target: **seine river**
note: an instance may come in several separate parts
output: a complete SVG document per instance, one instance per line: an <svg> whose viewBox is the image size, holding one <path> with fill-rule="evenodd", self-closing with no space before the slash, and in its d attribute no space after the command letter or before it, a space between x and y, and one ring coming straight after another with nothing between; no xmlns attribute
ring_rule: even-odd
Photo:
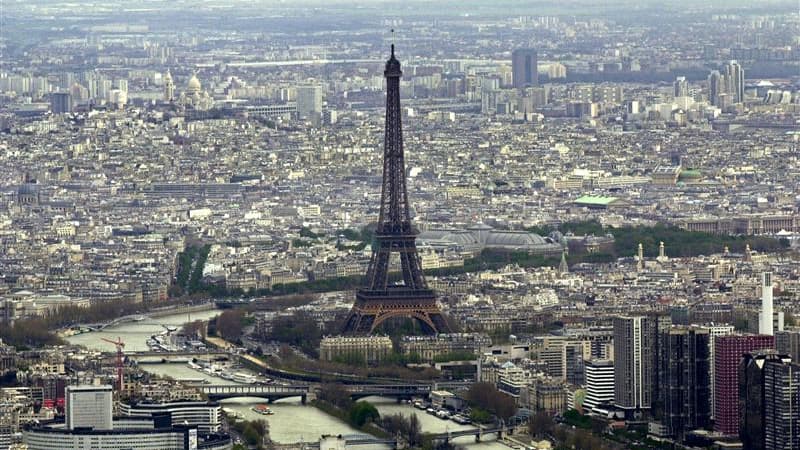
<svg viewBox="0 0 800 450"><path fill-rule="evenodd" d="M328 415L311 406L301 404L300 399L285 399L277 401L269 406L276 413L267 417L260 415L250 410L255 404L264 403L264 399L252 398L237 398L222 401L223 407L227 410L232 410L248 419L265 419L269 424L270 436L277 443L316 442L323 435L337 435L360 434L357 430L336 418ZM191 320L206 320L220 313L216 310L169 315L157 318L148 318L138 322L130 322L106 328L102 331L86 333L70 337L67 341L92 349L106 351L115 351L114 346L101 338L113 340L120 338L126 343L125 351L138 351L147 350L146 340L152 335L162 332L168 327L179 327ZM375 397L365 399L375 405L381 414L416 414L424 432L438 433L466 429L470 427L446 420L442 420L406 404L398 404L392 399ZM231 384L232 382L193 369L182 363L163 363L161 364L141 364L143 369L155 374L168 375L175 379L194 378L202 378L216 384ZM509 450L507 446L491 441L492 437L484 436L484 442L475 443L473 437L464 437L453 440L455 443L477 450ZM372 450L365 446L363 450Z"/></svg>

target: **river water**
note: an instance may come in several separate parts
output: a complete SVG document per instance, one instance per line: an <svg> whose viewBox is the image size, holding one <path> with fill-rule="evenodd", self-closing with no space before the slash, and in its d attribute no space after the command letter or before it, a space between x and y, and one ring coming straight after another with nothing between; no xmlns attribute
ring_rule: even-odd
<svg viewBox="0 0 800 450"><path fill-rule="evenodd" d="M104 341L101 339L117 340L118 336L125 344L125 351L149 351L146 342L151 336L166 331L166 326L179 327L188 322L196 320L207 320L219 314L218 310L210 309L206 311L168 315L157 318L147 318L138 322L129 322L105 328L101 331L90 332L72 336L67 339L70 343L84 346L90 349L113 352L117 350L113 344Z"/></svg>
<svg viewBox="0 0 800 450"><path fill-rule="evenodd" d="M250 420L262 419L268 421L271 439L277 443L317 442L322 434L333 435L361 434L358 430L312 406L302 405L299 398L278 400L270 405L275 414L264 416L250 410L255 404L265 403L263 399L243 397L221 401L223 408L237 413ZM101 339L105 338L111 340L121 339L125 344L125 351L148 351L146 341L151 335L163 332L167 326L178 327L192 320L207 320L219 314L218 310L207 311L168 315L157 318L147 318L138 322L129 322L109 327L101 331L85 333L67 338L70 343L101 351L115 351L115 346ZM423 432L438 433L467 429L472 427L435 417L408 404L397 404L392 398L370 397L364 400L374 404L382 415L394 414L417 415ZM233 382L193 369L182 363L141 364L143 370L160 375L167 375L175 379L202 378L213 384L229 384ZM476 443L472 437L455 438L454 443L476 450L509 450L507 446L490 440L494 437L484 436L484 442ZM380 448L376 445L362 448L368 450Z"/></svg>

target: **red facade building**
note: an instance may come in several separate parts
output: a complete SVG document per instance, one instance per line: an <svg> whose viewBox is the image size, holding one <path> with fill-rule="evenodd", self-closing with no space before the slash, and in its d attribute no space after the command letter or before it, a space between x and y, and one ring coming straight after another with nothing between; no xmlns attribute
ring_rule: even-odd
<svg viewBox="0 0 800 450"><path fill-rule="evenodd" d="M739 375L739 366L744 354L758 350L775 348L774 337L766 335L733 335L716 337L714 361L715 371L715 414L714 431L729 435L739 435L739 407L738 403Z"/></svg>

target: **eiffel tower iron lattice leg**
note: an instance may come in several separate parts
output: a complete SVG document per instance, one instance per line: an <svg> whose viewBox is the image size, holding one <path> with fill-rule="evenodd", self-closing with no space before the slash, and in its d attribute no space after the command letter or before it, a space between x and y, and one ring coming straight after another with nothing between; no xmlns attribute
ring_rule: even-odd
<svg viewBox="0 0 800 450"><path fill-rule="evenodd" d="M419 255L416 246L416 232L411 222L406 184L399 89L402 73L399 61L395 57L393 44L390 58L386 64L384 75L387 82L387 94L382 191L379 217L375 235L375 243L364 286L358 290L355 303L346 322L344 334L370 334L386 320L397 317L411 318L419 322L424 332L431 334L449 332L449 327L437 305L434 291L429 289L425 280ZM390 278L390 262L392 253L399 253L402 284L392 282Z"/></svg>

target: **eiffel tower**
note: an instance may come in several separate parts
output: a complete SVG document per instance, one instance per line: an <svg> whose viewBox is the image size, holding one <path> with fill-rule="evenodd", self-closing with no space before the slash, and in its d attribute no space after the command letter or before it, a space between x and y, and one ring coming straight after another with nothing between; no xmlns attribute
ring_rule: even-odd
<svg viewBox="0 0 800 450"><path fill-rule="evenodd" d="M416 232L411 223L405 177L399 85L402 74L400 62L395 58L394 47L392 43L390 59L386 62L384 74L387 86L383 175L381 205L371 260L363 287L357 291L356 300L344 328L344 334L370 334L387 319L398 317L412 318L418 322L425 333L432 334L449 331L449 327L437 305L434 291L429 289L425 280L415 242ZM391 281L389 272L390 258L393 252L399 253L402 283Z"/></svg>

